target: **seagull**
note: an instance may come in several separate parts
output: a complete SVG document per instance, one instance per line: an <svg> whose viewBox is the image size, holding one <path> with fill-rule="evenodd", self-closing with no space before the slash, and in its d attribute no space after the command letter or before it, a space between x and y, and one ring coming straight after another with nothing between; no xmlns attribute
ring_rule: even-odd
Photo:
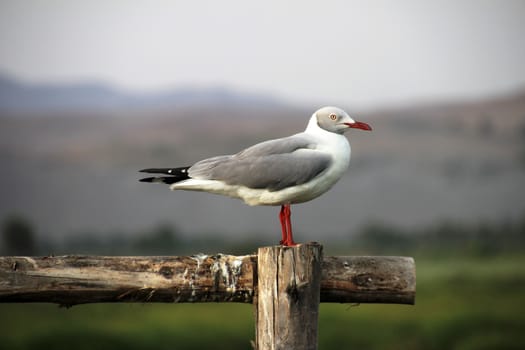
<svg viewBox="0 0 525 350"><path fill-rule="evenodd" d="M343 134L350 129L373 130L367 123L353 120L344 110L336 107L323 107L312 114L305 131L287 137L265 141L245 149L234 155L223 155L205 159L190 166L167 168L151 168L140 170L140 172L167 175L142 178L141 182L169 184L171 190L202 191L240 199L250 206L264 205L269 206L281 206L279 214L282 236L280 244L284 246L294 246L291 221L291 205L309 201L329 190L341 177L348 167L351 154L350 144Z"/></svg>

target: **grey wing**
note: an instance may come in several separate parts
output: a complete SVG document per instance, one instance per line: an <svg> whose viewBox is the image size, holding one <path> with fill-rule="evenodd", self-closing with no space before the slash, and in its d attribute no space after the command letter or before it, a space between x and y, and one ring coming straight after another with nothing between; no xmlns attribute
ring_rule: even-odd
<svg viewBox="0 0 525 350"><path fill-rule="evenodd" d="M284 154L291 153L299 149L307 148L313 148L312 146L314 142L305 135L298 134L288 137L265 141L250 147L236 154L236 156L242 158L260 156L267 156L273 154Z"/></svg>
<svg viewBox="0 0 525 350"><path fill-rule="evenodd" d="M217 169L217 175L222 176L227 183L232 184L244 185L250 188L265 188L271 191L277 191L289 187L302 184L311 180L328 168L331 162L331 156L314 151L303 152L299 151L291 154L279 154L260 157L253 159L247 158L236 161Z"/></svg>
<svg viewBox="0 0 525 350"><path fill-rule="evenodd" d="M309 148L311 143L305 138L291 137L283 139L273 140L255 145L235 155L214 157L197 163L189 169L190 177L195 178L219 180L231 185L242 185L247 187L260 189L265 188L272 191L276 191L288 187L302 184L311 180L328 168L331 163L331 156Z"/></svg>

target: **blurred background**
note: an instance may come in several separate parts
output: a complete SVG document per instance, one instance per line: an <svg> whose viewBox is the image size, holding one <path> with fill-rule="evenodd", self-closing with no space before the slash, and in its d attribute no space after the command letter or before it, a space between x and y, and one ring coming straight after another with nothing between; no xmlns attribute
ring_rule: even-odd
<svg viewBox="0 0 525 350"><path fill-rule="evenodd" d="M349 132L353 158L348 171L332 190L314 201L294 207L293 219L296 241L321 241L327 255L406 255L416 257L418 288L416 307L384 305L321 305L320 348L435 349L524 348L523 317L519 310L525 303L525 90L525 1L327 1L321 2L105 1L78 2L58 1L0 1L0 253L4 255L96 254L133 255L217 253L250 254L259 246L277 244L280 234L276 207L249 207L237 200L201 193L171 192L164 186L139 183L139 168L189 165L205 157L234 153L257 142L302 131L314 110L328 104L344 108L353 118L373 125L373 133ZM114 348L247 349L253 336L252 309L246 305L145 305L84 305L67 310L50 305L0 305L0 335L8 348Z"/></svg>

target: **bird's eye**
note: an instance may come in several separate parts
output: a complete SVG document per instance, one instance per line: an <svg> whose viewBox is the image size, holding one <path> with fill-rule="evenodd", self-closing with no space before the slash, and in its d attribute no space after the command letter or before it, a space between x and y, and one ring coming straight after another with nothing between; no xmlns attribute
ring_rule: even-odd
<svg viewBox="0 0 525 350"><path fill-rule="evenodd" d="M332 114L329 115L330 119L335 121L337 119L337 115L332 113Z"/></svg>

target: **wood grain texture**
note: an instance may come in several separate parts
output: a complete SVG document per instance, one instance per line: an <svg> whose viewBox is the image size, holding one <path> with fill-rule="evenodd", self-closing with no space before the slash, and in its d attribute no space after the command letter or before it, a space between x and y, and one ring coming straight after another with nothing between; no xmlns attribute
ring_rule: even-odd
<svg viewBox="0 0 525 350"><path fill-rule="evenodd" d="M255 262L255 256L235 256L218 254L213 256L201 255L182 257L109 257L87 256L66 256L35 258L29 257L8 257L0 258L0 302L52 302L68 306L77 304L103 302L224 302L229 301L251 303L253 296L253 282Z"/></svg>
<svg viewBox="0 0 525 350"><path fill-rule="evenodd" d="M256 346L256 350L275 350L296 349L313 350L317 349L317 330L320 295L322 252L322 246L315 243L309 243L290 247L279 246L259 248L258 253L258 282L256 300Z"/></svg>
<svg viewBox="0 0 525 350"><path fill-rule="evenodd" d="M409 257L383 256L342 256L338 257L325 257L322 264L321 302L333 302L380 303L414 304L416 291L416 274L414 258Z"/></svg>
<svg viewBox="0 0 525 350"><path fill-rule="evenodd" d="M0 257L0 302L50 302L65 305L105 302L236 302L253 303L255 283L257 279L257 255L234 256L222 254L175 257L143 257L67 256L45 257ZM322 264L320 302L361 303L389 303L414 304L416 281L414 259L405 257L324 257Z"/></svg>

